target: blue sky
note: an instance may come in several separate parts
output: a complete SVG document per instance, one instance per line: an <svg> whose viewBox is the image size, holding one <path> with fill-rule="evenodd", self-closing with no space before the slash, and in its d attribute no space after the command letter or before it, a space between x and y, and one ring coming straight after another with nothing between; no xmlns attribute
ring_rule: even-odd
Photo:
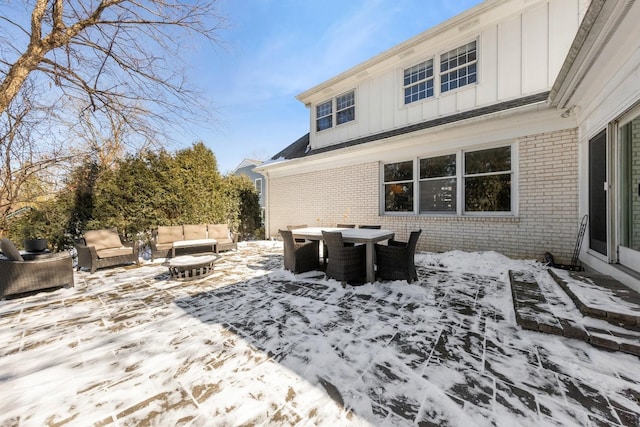
<svg viewBox="0 0 640 427"><path fill-rule="evenodd" d="M244 158L267 159L309 131L309 110L294 97L300 93L478 4L482 0L323 0L219 0L219 13L226 18L227 28L219 32L224 46L201 45L192 52L190 71L192 82L210 97L215 122L205 127L193 129L193 134L177 137L176 146L185 147L200 139L216 154L219 170L224 173L232 171Z"/></svg>

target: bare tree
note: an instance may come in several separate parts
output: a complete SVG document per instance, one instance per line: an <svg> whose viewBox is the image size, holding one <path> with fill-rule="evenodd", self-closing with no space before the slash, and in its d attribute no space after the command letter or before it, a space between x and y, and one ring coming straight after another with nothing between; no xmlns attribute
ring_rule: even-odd
<svg viewBox="0 0 640 427"><path fill-rule="evenodd" d="M136 148L144 147L159 137L167 126L184 124L201 117L209 110L201 104L202 96L188 85L184 75L184 55L199 39L218 44L217 33L225 21L216 14L215 0L33 0L29 1L5 1L0 9L0 217L0 228L11 211L34 200L38 188L46 192L59 177L60 167L91 155L101 165L108 165L130 145L137 141Z"/></svg>
<svg viewBox="0 0 640 427"><path fill-rule="evenodd" d="M43 109L34 102L34 86L31 80L27 80L15 100L3 114L0 124L0 230L5 229L8 216L16 209L29 206L34 200L44 197L54 188L59 170L56 166L60 166L74 158L74 152L69 150L57 143L49 143L45 149L33 142L43 139L38 130L47 127L46 122L56 115L49 109Z"/></svg>
<svg viewBox="0 0 640 427"><path fill-rule="evenodd" d="M198 110L196 93L187 86L179 61L194 34L217 43L217 31L223 21L216 13L214 0L185 2L174 0L35 0L28 3L31 11L29 24L20 22L12 14L0 12L0 20L9 26L5 32L5 41L11 48L0 50L0 113L4 112L15 97L29 75L36 73L44 75L68 97L80 100L92 111L109 110L126 118L133 112L166 120L166 116L186 111L185 116ZM20 46L15 34L28 40L25 47Z"/></svg>

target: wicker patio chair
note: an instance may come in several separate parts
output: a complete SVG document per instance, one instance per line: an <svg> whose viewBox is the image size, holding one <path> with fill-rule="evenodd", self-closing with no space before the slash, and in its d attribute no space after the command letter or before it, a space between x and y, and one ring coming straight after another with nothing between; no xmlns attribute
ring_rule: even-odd
<svg viewBox="0 0 640 427"><path fill-rule="evenodd" d="M74 241L74 245L77 251L78 256L77 269L86 268L93 274L97 269L130 263L138 263L139 241L122 243L116 229L103 229L86 231L83 237Z"/></svg>
<svg viewBox="0 0 640 427"><path fill-rule="evenodd" d="M381 226L379 225L359 225L358 228L363 229L381 229Z"/></svg>
<svg viewBox="0 0 640 427"><path fill-rule="evenodd" d="M419 230L410 232L410 237L408 242L404 242L393 240L389 240L387 245L375 244L376 254L377 274L378 278L385 280L406 280L410 282L417 279L417 274L415 266L414 259L417 242L422 230Z"/></svg>
<svg viewBox="0 0 640 427"><path fill-rule="evenodd" d="M331 278L341 281L343 283L351 281L364 282L366 277L366 249L365 245L345 246L341 232L332 232L322 231L323 239L328 248L328 260L326 266L326 275Z"/></svg>
<svg viewBox="0 0 640 427"><path fill-rule="evenodd" d="M308 243L300 243L294 241L292 232L289 230L278 230L282 236L284 245L284 268L295 273L299 273L316 270L319 268L319 241L312 241Z"/></svg>
<svg viewBox="0 0 640 427"><path fill-rule="evenodd" d="M42 290L63 287L74 287L73 263L71 255L67 252L36 254L38 255L21 255L9 239L4 238L0 244L4 257L0 259L0 299L7 296Z"/></svg>

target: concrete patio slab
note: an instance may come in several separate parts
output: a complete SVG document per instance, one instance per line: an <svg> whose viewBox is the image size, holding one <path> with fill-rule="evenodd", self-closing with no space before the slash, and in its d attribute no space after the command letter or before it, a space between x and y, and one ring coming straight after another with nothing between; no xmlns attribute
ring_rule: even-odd
<svg viewBox="0 0 640 427"><path fill-rule="evenodd" d="M296 276L282 269L282 247L277 241L239 244L239 250L223 254L210 277L185 283L171 280L166 267L159 264L76 273L76 287L0 302L0 394L0 425L38 426L45 425L180 425L189 426L256 425L298 426L439 425L464 426L637 425L640 420L640 375L637 356L596 348L578 340L523 330L517 325L509 285L508 270L527 271L536 279L547 273L544 266L534 262L509 260L495 253L471 253L421 254L417 256L419 280L410 285L405 282L388 282L345 288L316 271ZM558 305L560 297L545 298L550 307Z"/></svg>

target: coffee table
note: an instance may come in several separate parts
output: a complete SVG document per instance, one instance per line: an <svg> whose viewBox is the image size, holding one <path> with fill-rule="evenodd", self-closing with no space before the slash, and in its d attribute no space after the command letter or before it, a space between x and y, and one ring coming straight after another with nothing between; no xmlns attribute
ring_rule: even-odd
<svg viewBox="0 0 640 427"><path fill-rule="evenodd" d="M175 257L175 252L176 248L199 247L211 247L212 252L217 252L216 248L217 244L217 240L213 239L195 239L193 240L175 241L172 245L172 257Z"/></svg>
<svg viewBox="0 0 640 427"><path fill-rule="evenodd" d="M187 255L183 256L179 256L170 260L168 266L171 278L178 280L185 281L192 280L205 277L213 272L215 262L219 256L215 255L194 256Z"/></svg>

